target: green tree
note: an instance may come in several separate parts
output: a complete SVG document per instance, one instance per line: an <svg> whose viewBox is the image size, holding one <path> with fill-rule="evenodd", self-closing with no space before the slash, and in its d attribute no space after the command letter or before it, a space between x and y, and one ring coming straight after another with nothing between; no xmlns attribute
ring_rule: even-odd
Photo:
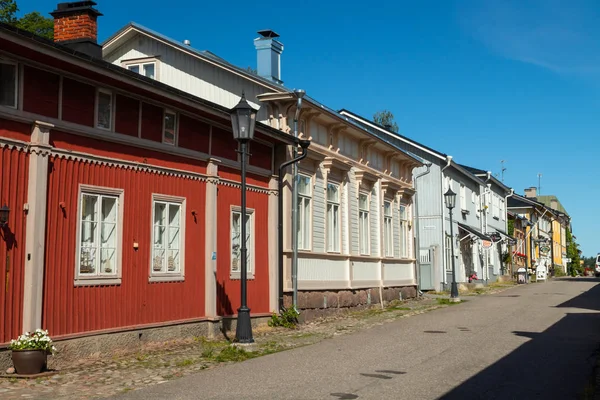
<svg viewBox="0 0 600 400"><path fill-rule="evenodd" d="M0 22L9 24L13 24L17 21L16 16L18 9L16 2L13 0L0 0Z"/></svg>
<svg viewBox="0 0 600 400"><path fill-rule="evenodd" d="M570 229L566 229L567 256L571 261L569 264L569 274L572 276L576 275L576 273L583 273L580 263L580 254L579 250L578 245L575 241L571 232Z"/></svg>
<svg viewBox="0 0 600 400"><path fill-rule="evenodd" d="M395 123L395 118L392 112L387 110L383 110L375 113L373 117L373 121L378 124L385 127L389 126L389 129L394 132L398 132L398 126L396 122Z"/></svg>
<svg viewBox="0 0 600 400"><path fill-rule="evenodd" d="M6 23L14 26L20 29L28 31L40 36L45 37L49 39L53 39L53 20L43 16L38 12L36 11L26 14L22 18L17 18L18 6L15 0L0 0L0 22Z"/></svg>

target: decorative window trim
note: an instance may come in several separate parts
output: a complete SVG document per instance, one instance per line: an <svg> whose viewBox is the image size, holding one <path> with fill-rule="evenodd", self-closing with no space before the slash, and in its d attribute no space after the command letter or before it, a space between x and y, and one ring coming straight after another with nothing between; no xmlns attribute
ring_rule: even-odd
<svg viewBox="0 0 600 400"><path fill-rule="evenodd" d="M394 258L394 222L393 213L394 215L393 206L393 201L388 200L384 200L382 205L383 227L383 231L382 231L384 250L383 248L384 258ZM390 220L389 229L389 240L386 234L386 220ZM389 204L390 215L386 215L385 211L386 209L386 203Z"/></svg>
<svg viewBox="0 0 600 400"><path fill-rule="evenodd" d="M359 254L362 256L371 256L371 218L370 214L371 200L370 192L360 191L358 199L358 212L359 234ZM362 212L366 214L366 231L361 231L362 221L361 216ZM360 208L360 196L366 196L367 205L366 208ZM361 233L366 235L366 251L363 252L362 245L362 237Z"/></svg>
<svg viewBox="0 0 600 400"><path fill-rule="evenodd" d="M150 78L159 81L160 75L160 71L161 63L159 57L155 56L156 57L148 57L132 59L124 60L121 61L121 66L124 68L129 70L129 67L137 65L143 68L143 65L150 64L154 64L155 69L154 74L154 78ZM145 76L141 72L140 75Z"/></svg>
<svg viewBox="0 0 600 400"><path fill-rule="evenodd" d="M326 245L327 253L340 254L342 246L341 241L341 228L342 230L341 221L341 198L342 194L341 191L342 187L341 183L334 182L328 181L325 187L325 212L326 218L325 231ZM334 207L337 206L337 218L338 224L337 243L334 243L332 239L329 234L330 232L328 212L328 207L330 204ZM328 200L327 193L329 185L336 186L338 190L337 191L338 197L336 202ZM334 244L334 247L330 247L331 244Z"/></svg>
<svg viewBox="0 0 600 400"><path fill-rule="evenodd" d="M110 132L114 131L115 111L115 95L113 91L108 89L102 88L96 88L95 104L94 117L94 127L101 130L106 131L110 131ZM100 93L108 94L111 98L111 102L110 109L111 110L110 117L110 127L106 128L99 125L99 120L98 122L99 114L99 101Z"/></svg>
<svg viewBox="0 0 600 400"><path fill-rule="evenodd" d="M75 273L74 286L80 286L103 285L121 285L122 275L123 225L124 193L123 189L80 184L78 189L77 204L76 252L75 263ZM105 195L116 196L118 200L118 210L116 226L117 226L117 243L116 274L111 276L104 275L88 276L80 274L81 236L81 222L80 218L82 213L81 202L82 194L87 193L94 195Z"/></svg>
<svg viewBox="0 0 600 400"><path fill-rule="evenodd" d="M177 112L170 109L164 108L163 111L162 135L162 143L167 145L176 147L178 145L178 141L179 117ZM174 116L174 126L173 133L174 137L173 139L173 143L170 143L165 140L166 136L166 114L170 114Z"/></svg>
<svg viewBox="0 0 600 400"><path fill-rule="evenodd" d="M250 208L246 208L246 213L250 220L250 242L247 246L247 251L251 254L250 263L247 274L247 279L255 279L255 266L256 262L255 257L256 253L255 248L255 210ZM233 212L241 213L242 210L240 206L231 206L229 216L230 223L229 228L229 250L231 254L232 240L232 235L231 237L233 222ZM235 280L241 279L241 268L237 273L231 270L232 262L230 257L229 273L230 271L230 279Z"/></svg>
<svg viewBox="0 0 600 400"><path fill-rule="evenodd" d="M399 252L400 258L404 259L408 259L411 253L411 242L410 238L409 209L408 205L401 202L399 206L400 240L400 247ZM404 215L402 210L404 207ZM402 240L403 237L404 243Z"/></svg>
<svg viewBox="0 0 600 400"><path fill-rule="evenodd" d="M0 105L0 107L4 107L14 109L18 109L21 96L20 97L21 92L20 87L21 89L21 81L20 77L22 76L20 67L18 62L12 60L4 59L0 58L0 64L11 65L15 67L15 83L14 94L15 92L14 99L14 106L8 105Z"/></svg>
<svg viewBox="0 0 600 400"><path fill-rule="evenodd" d="M164 282L185 281L185 250L186 228L186 198L184 197L175 196L153 193L151 202L152 206L150 225L151 226L150 239L150 251L149 274L149 282ZM153 269L152 259L154 242L154 202L161 202L179 204L181 208L180 211L181 218L180 225L180 239L181 243L180 248L180 267L178 272L154 272Z"/></svg>
<svg viewBox="0 0 600 400"><path fill-rule="evenodd" d="M309 211L308 226L305 228L308 232L308 243L302 243L302 247L298 247L299 250L310 251L312 250L313 223L313 193L314 195L313 186L314 184L312 175L300 172L298 174L299 177L307 178L309 181L309 194L302 194L298 191L299 200L302 199L307 199L309 203ZM302 222L302 219L299 214L298 218L299 224L299 227ZM298 238L300 243L300 232Z"/></svg>

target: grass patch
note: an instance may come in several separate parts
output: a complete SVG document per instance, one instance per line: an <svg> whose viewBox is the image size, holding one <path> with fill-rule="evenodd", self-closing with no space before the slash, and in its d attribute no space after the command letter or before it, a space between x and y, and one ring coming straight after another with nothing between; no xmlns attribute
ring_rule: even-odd
<svg viewBox="0 0 600 400"><path fill-rule="evenodd" d="M175 365L178 367L183 367L192 365L197 361L195 361L191 359L185 359L183 360L177 361Z"/></svg>
<svg viewBox="0 0 600 400"><path fill-rule="evenodd" d="M448 291L428 291L427 294L438 295L448 295L451 293Z"/></svg>
<svg viewBox="0 0 600 400"><path fill-rule="evenodd" d="M254 353L245 351L244 349L234 346L227 346L219 352L219 354L214 357L214 360L218 362L226 362L233 361L237 362L246 360L252 358L256 356Z"/></svg>

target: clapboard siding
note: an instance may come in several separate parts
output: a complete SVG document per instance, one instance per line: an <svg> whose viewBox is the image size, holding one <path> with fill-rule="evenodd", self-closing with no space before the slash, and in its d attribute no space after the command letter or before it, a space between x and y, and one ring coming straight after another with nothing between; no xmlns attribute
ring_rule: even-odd
<svg viewBox="0 0 600 400"><path fill-rule="evenodd" d="M350 234L350 253L354 255L359 254L359 236L358 213L358 196L355 176L354 174L355 170L353 168L348 175L349 210Z"/></svg>
<svg viewBox="0 0 600 400"><path fill-rule="evenodd" d="M400 228L399 230L400 223L400 219L399 204L396 200L392 204L392 214L393 222L392 220L393 232L393 243L394 247L393 252L394 258L400 258Z"/></svg>
<svg viewBox="0 0 600 400"><path fill-rule="evenodd" d="M325 185L321 169L317 169L315 176L315 187L313 199L313 252L325 252L325 218L326 214L325 207Z"/></svg>
<svg viewBox="0 0 600 400"><path fill-rule="evenodd" d="M376 256L380 256L380 247L379 245L380 241L381 229L380 212L382 205L379 194L380 193L379 184L378 182L373 185L373 188L371 193L370 212L370 216L371 238L371 255Z"/></svg>

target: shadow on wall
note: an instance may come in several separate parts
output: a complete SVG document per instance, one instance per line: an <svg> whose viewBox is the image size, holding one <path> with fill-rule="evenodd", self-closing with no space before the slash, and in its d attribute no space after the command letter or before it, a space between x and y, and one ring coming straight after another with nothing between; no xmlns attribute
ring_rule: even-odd
<svg viewBox="0 0 600 400"><path fill-rule="evenodd" d="M529 338L528 342L449 392L439 398L444 400L483 399L577 399L583 393L592 373L596 359L596 352L600 343L600 314L588 310L600 311L600 284L591 289L556 307L580 309L569 312L566 316L543 332L512 332L516 335ZM589 283L592 279L581 279ZM578 284L578 280L573 280L574 285Z"/></svg>
<svg viewBox="0 0 600 400"><path fill-rule="evenodd" d="M219 282L217 279L217 314L220 316L231 316L235 314L230 300L225 288L225 282ZM230 340L229 339L227 332L231 331L232 327L232 318L223 318L221 324L222 324L221 329L222 333L224 334L226 339Z"/></svg>

